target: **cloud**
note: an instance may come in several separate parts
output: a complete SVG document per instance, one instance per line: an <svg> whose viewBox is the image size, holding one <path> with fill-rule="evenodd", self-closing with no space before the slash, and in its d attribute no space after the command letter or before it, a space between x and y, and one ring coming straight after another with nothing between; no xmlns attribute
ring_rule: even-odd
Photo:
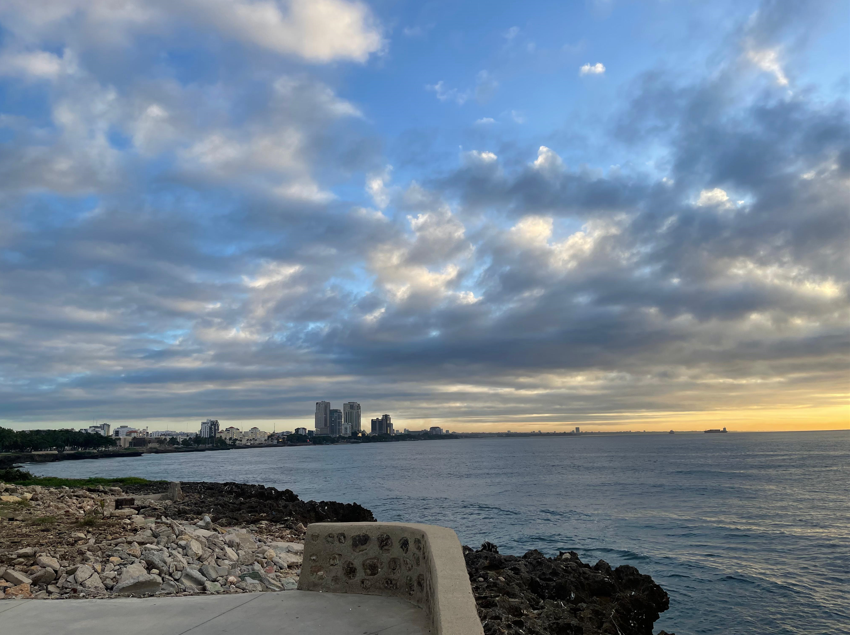
<svg viewBox="0 0 850 635"><path fill-rule="evenodd" d="M597 63L592 65L588 63L582 66L579 70L579 76L592 75L599 75L604 74L606 70L605 66L601 63Z"/></svg>
<svg viewBox="0 0 850 635"><path fill-rule="evenodd" d="M816 412L845 407L849 306L850 104L816 89L788 94L752 90L752 63L745 51L778 51L774 61L793 69L797 51L781 38L806 11L771 3L727 38L712 68L682 76L658 67L638 76L622 90L622 102L597 124L569 120L566 136L532 130L510 140L468 129L440 155L431 128L397 140L415 160L397 162L363 105L338 92L337 72L317 73L316 60L362 60L373 44L275 43L274 35L295 21L289 3L253 3L239 25L217 24L246 3L205 3L218 17L201 16L198 2L9 2L0 7L5 28L3 88L25 94L24 108L0 114L0 419L15 425L68 425L96 416L117 422L195 422L202 418L305 421L316 398L359 399L370 412L390 412L401 422L443 417L466 428L585 425L687 413L687 417L720 416L715 410ZM162 51L193 50L214 72L193 74ZM610 154L598 166L577 140L586 129ZM440 84L447 101L475 97L476 87L454 92ZM262 8L274 17L255 33L248 27ZM521 112L506 110L499 120L523 120Z"/></svg>
<svg viewBox="0 0 850 635"><path fill-rule="evenodd" d="M463 105L469 99L470 95L469 91L460 91L455 88L451 89L447 88L444 81L440 80L434 84L425 86L426 90L434 92L438 100L443 102L448 101L454 101L459 105Z"/></svg>
<svg viewBox="0 0 850 635"><path fill-rule="evenodd" d="M477 74L475 87L472 89L460 90L456 88L448 88L442 80L432 85L425 85L426 90L434 92L438 100L443 101L452 101L460 105L464 105L473 95L479 103L485 103L491 99L498 88L499 84L497 80L486 70L482 70Z"/></svg>
<svg viewBox="0 0 850 635"><path fill-rule="evenodd" d="M0 54L0 75L19 76L29 79L41 79L54 80L59 77L62 73L73 72L74 66L73 57L66 51L65 59L46 51L14 52L7 52Z"/></svg>
<svg viewBox="0 0 850 635"><path fill-rule="evenodd" d="M363 3L340 0L290 0L282 5L274 2L255 2L243 0L184 0L186 9L195 19L204 20L215 26L222 33L242 42L283 54L293 54L314 62L327 62L338 59L347 59L364 63L371 54L378 52L383 46L381 31L367 6Z"/></svg>
<svg viewBox="0 0 850 635"><path fill-rule="evenodd" d="M309 62L322 63L338 60L363 62L383 48L384 42L381 27L368 7L361 2L345 0L199 0L125 0L121 2L76 0L48 0L36 6L23 0L10 0L0 11L19 33L29 38L73 32L87 34L86 45L126 46L130 34L168 31L179 25L187 25L200 31L212 29L224 38L280 54L297 56Z"/></svg>
<svg viewBox="0 0 850 635"><path fill-rule="evenodd" d="M496 123L496 122L493 118L485 117L479 119L475 121L475 124L480 125L488 125Z"/></svg>
<svg viewBox="0 0 850 635"><path fill-rule="evenodd" d="M705 189L700 192L696 205L698 207L703 207L716 206L725 208L731 206L731 203L727 194L723 189L717 188L710 189L712 190Z"/></svg>
<svg viewBox="0 0 850 635"><path fill-rule="evenodd" d="M757 51L753 50L748 51L747 56L750 61L763 71L774 75L777 85L782 86L787 86L789 82L779 61L779 52L775 49Z"/></svg>
<svg viewBox="0 0 850 635"><path fill-rule="evenodd" d="M392 166L386 166L383 171L368 175L366 183L366 190L372 198L376 206L380 209L386 208L390 200L390 194L386 184L389 181L392 170Z"/></svg>

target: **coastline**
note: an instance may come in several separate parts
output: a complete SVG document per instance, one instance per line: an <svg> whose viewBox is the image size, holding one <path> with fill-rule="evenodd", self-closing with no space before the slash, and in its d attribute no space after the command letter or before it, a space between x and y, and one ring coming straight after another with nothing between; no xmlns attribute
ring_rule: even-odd
<svg viewBox="0 0 850 635"><path fill-rule="evenodd" d="M284 591L297 585L305 525L322 521L359 522L376 520L370 511L356 504L302 501L294 492L256 485L197 482L169 486L168 482L116 478L112 485L78 482L79 488L0 484L5 500L0 507L0 575L3 598L32 597L42 599L108 597L123 595L178 595ZM591 567L571 551L549 558L534 550L521 557L499 555L496 546L486 543L477 551L464 546L464 556L486 635L506 635L581 632L587 634L619 632L623 635L651 635L653 623L668 606L667 594L649 578L628 565L612 569L603 560ZM50 511L63 517L46 525L42 524Z"/></svg>

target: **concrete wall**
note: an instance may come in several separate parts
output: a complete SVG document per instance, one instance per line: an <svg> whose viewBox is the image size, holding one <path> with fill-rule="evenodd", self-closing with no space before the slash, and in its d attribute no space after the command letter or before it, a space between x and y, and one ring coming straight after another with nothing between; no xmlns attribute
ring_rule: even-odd
<svg viewBox="0 0 850 635"><path fill-rule="evenodd" d="M453 530L431 525L395 523L314 523L307 528L304 557L298 588L302 590L342 593L373 594L401 597L421 607L429 614L435 635L476 635L483 634L459 541Z"/></svg>

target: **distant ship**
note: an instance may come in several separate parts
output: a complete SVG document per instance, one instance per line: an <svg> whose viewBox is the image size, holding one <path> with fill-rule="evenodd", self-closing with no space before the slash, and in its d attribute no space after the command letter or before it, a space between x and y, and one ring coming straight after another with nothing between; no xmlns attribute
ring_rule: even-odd
<svg viewBox="0 0 850 635"><path fill-rule="evenodd" d="M727 429L725 427L721 429L713 429L705 430L705 433L727 433Z"/></svg>
<svg viewBox="0 0 850 635"><path fill-rule="evenodd" d="M670 429L669 434L675 434L674 431L675 430L671 430Z"/></svg>

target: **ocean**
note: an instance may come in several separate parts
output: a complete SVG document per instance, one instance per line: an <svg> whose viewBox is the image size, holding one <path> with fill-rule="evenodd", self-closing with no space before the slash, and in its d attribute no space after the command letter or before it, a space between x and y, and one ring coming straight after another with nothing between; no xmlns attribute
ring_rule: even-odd
<svg viewBox="0 0 850 635"><path fill-rule="evenodd" d="M68 477L130 476L187 481L238 481L292 489L304 499L357 502L372 510L378 520L432 523L454 528L463 543L477 548L485 539L498 545L502 553L521 554L533 548L554 556L558 550L575 550L585 562L607 561L610 565L630 564L654 578L670 595L670 608L655 625L678 635L716 634L781 635L850 633L850 432L641 435L501 438L262 449L30 465L33 473Z"/></svg>

